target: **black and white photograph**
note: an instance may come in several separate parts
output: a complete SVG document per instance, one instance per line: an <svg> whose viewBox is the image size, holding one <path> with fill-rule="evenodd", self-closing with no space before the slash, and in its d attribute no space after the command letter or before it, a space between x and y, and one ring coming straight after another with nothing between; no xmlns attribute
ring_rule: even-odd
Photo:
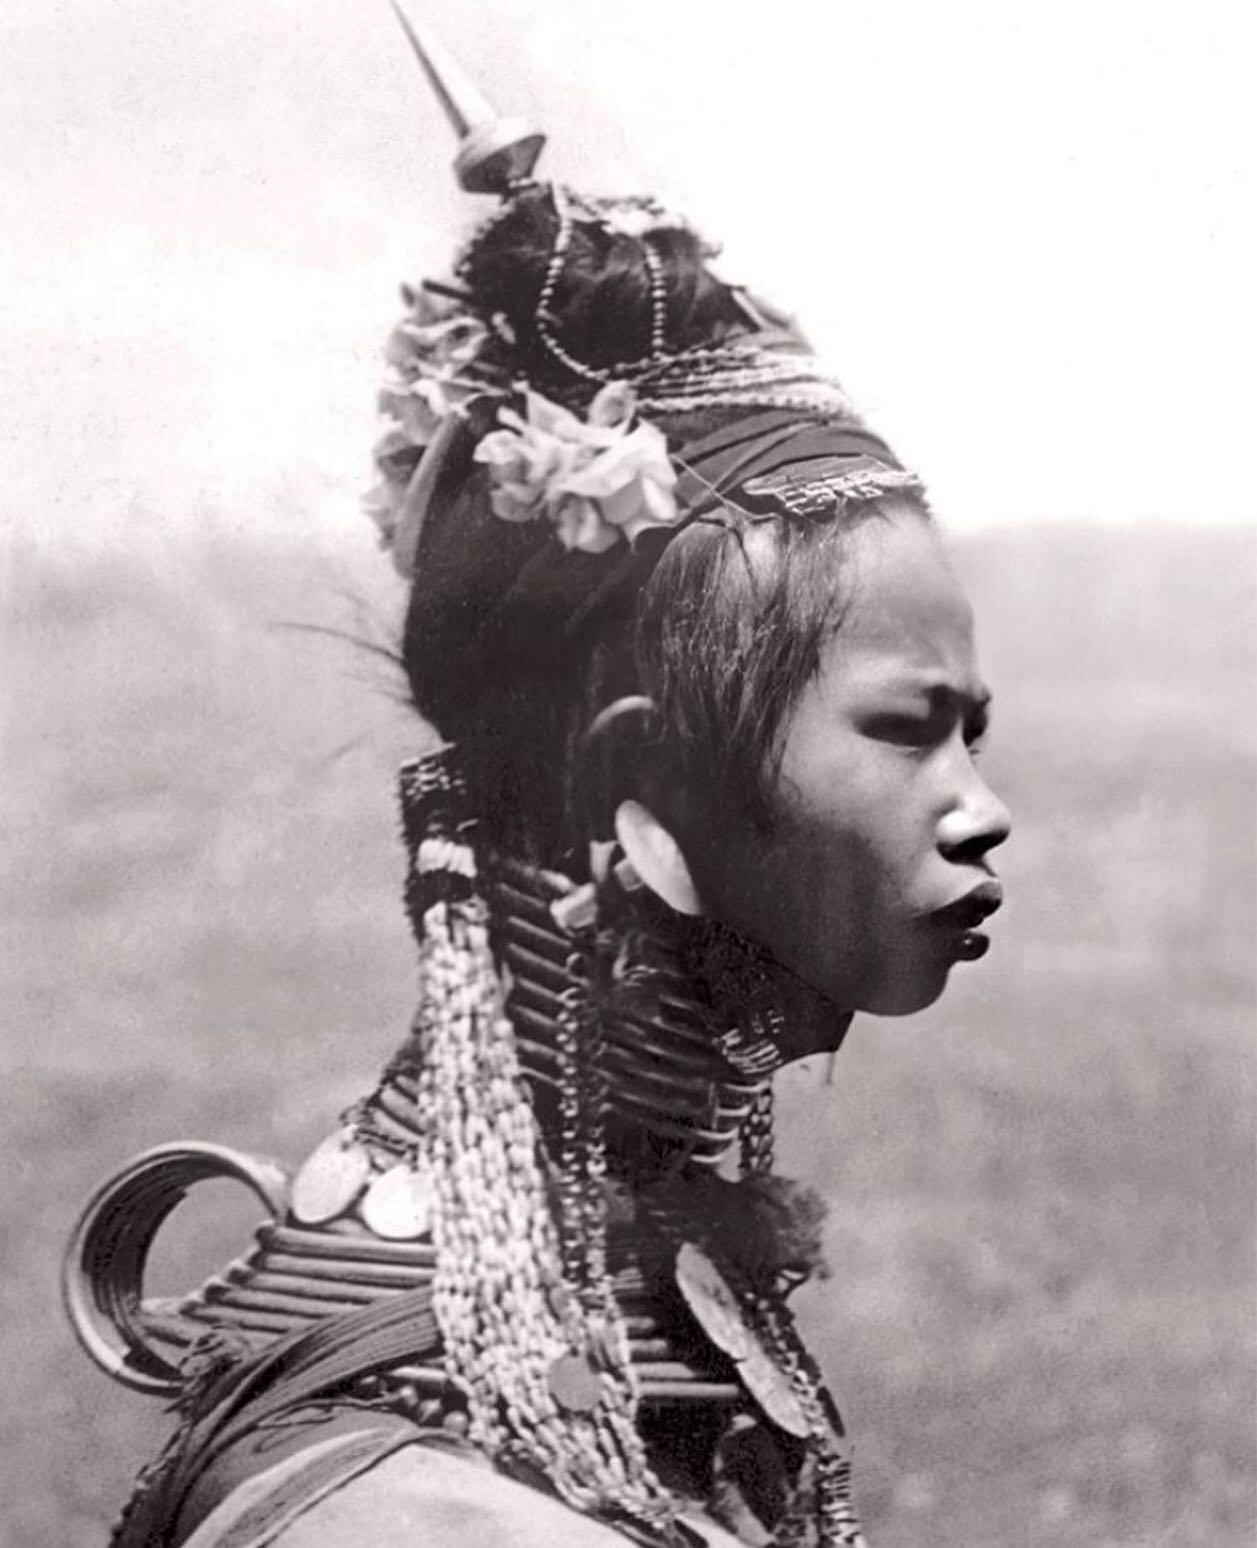
<svg viewBox="0 0 1257 1548"><path fill-rule="evenodd" d="M0 17L0 994L4 1079L0 1545L48 1548L1246 1548L1257 1542L1257 500L1246 459L1257 416L1257 154L1250 115L1256 20L1238 3L654 0L8 0Z"/></svg>

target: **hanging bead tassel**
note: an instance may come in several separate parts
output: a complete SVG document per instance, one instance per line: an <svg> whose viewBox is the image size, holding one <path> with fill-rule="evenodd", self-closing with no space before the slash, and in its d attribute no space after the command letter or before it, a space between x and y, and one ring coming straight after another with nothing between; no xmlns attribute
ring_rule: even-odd
<svg viewBox="0 0 1257 1548"><path fill-rule="evenodd" d="M470 1439L508 1468L517 1462L544 1473L561 1497L591 1515L634 1521L667 1541L676 1508L649 1469L637 1429L626 1339L606 1283L605 1254L590 1253L593 1191L601 1192L598 1169L582 1162L598 1129L586 1132L583 1113L586 1079L576 1070L571 1145L581 1198L562 1202L562 1235L551 1213L536 1121L527 1097L489 939L487 912L477 892L471 824L459 810L464 788L448 752L403 768L401 779L404 825L410 865L405 894L419 945L421 996L414 1026L419 1058L416 1105L421 1160L433 1177L432 1229L437 1258L433 1305L444 1343L447 1376L467 1402ZM573 995L571 1026L577 1040L586 1023L579 981ZM578 1067L584 1054L574 1045L572 1059ZM600 1280L596 1296L581 1292Z"/></svg>

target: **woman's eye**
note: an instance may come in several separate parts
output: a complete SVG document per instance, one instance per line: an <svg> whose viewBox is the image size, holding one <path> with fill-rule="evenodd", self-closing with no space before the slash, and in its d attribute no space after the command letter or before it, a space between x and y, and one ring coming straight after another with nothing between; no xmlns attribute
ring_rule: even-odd
<svg viewBox="0 0 1257 1548"><path fill-rule="evenodd" d="M984 715L980 720L976 720L965 728L965 743L971 757L975 760L981 756L986 747L989 730L988 721Z"/></svg>
<svg viewBox="0 0 1257 1548"><path fill-rule="evenodd" d="M917 747L926 746L938 739L939 728L936 717L927 713L897 713L872 716L866 726L867 733L875 739L895 744Z"/></svg>

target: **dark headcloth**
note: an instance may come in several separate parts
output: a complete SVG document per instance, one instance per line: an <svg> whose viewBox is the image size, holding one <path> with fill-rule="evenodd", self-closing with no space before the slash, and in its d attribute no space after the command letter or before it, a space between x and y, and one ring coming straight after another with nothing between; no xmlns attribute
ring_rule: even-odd
<svg viewBox="0 0 1257 1548"><path fill-rule="evenodd" d="M434 486L417 548L407 634L420 708L447 736L478 699L481 686L492 675L546 673L580 655L585 639L633 615L639 593L671 539L693 521L716 518L730 503L753 519L790 511L790 488L842 468L902 468L885 443L858 423L803 418L788 408L751 413L672 452L679 475L675 493L681 519L671 526L647 528L634 541L598 554L564 548L548 522L509 523L492 513L488 469L472 461L474 446L487 427L463 426Z"/></svg>

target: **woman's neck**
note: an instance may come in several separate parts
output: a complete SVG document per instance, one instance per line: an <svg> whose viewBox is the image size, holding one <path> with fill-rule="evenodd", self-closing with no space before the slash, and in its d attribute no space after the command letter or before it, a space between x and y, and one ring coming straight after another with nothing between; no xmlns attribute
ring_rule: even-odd
<svg viewBox="0 0 1257 1548"><path fill-rule="evenodd" d="M565 1081L572 1079L562 1052L564 1025L583 996L595 995L603 1048L609 1162L650 1177L682 1167L715 1168L724 1157L764 1091L768 1078L738 1074L720 1051L712 1009L669 945L647 930L629 932L596 947L614 958L599 984L592 984L582 945L556 919L552 905L572 896L575 884L558 874L499 860L494 863L488 890L495 950L507 981L507 1010L514 1025L521 1063L545 1132L553 1132Z"/></svg>

